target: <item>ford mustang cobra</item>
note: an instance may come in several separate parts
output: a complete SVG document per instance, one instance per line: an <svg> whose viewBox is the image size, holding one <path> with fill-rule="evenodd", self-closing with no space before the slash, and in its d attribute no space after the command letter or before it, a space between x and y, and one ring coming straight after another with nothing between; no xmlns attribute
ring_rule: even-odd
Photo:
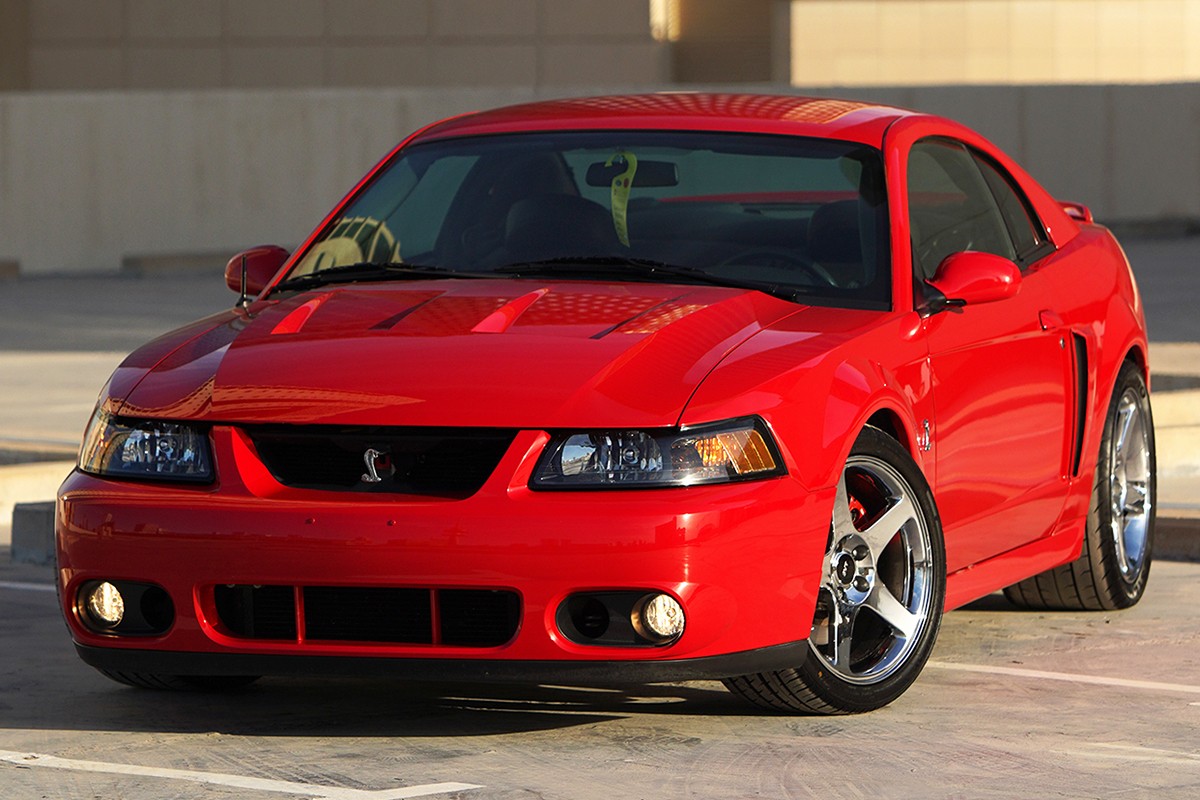
<svg viewBox="0 0 1200 800"><path fill-rule="evenodd" d="M232 687L264 674L353 672L419 678L597 683L715 678L757 705L832 714L875 709L897 698L916 678L933 648L943 612L1001 588L1018 606L1109 610L1136 604L1146 585L1153 539L1155 469L1144 310L1121 248L1082 204L1057 201L980 135L943 118L888 107L795 97L672 94L544 102L452 118L412 134L361 181L295 252L259 246L231 259L225 279L242 296L232 308L161 337L127 357L105 387L84 438L77 469L61 487L57 517L58 581L63 611L81 659L118 681L147 688Z"/></svg>

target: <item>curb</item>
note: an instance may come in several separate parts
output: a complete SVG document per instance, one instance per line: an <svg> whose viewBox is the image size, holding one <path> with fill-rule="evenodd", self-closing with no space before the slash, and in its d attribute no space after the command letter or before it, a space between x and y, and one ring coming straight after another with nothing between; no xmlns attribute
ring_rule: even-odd
<svg viewBox="0 0 1200 800"><path fill-rule="evenodd" d="M1200 514L1184 512L1184 515L1160 517L1155 522L1153 555L1157 559L1172 561L1200 562Z"/></svg>
<svg viewBox="0 0 1200 800"><path fill-rule="evenodd" d="M17 515L16 510L19 506L54 500L59 487L75 466L74 461L45 461L0 466L0 544L8 544L15 531ZM10 533L9 521L13 522L13 528Z"/></svg>
<svg viewBox="0 0 1200 800"><path fill-rule="evenodd" d="M167 276L221 275L232 253L221 251L128 254L122 257L119 275L138 277Z"/></svg>
<svg viewBox="0 0 1200 800"><path fill-rule="evenodd" d="M54 529L55 505L53 501L45 502L16 504L13 512L11 553L10 557L12 562L39 565L50 565L54 563L55 555Z"/></svg>
<svg viewBox="0 0 1200 800"><path fill-rule="evenodd" d="M77 453L77 448L62 447L54 448L37 447L28 449L9 446L0 446L0 467L69 460L75 457Z"/></svg>

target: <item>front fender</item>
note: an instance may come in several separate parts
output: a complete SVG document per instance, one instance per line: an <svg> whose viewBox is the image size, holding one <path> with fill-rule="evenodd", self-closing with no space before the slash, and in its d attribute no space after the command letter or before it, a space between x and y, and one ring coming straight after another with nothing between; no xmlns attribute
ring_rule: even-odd
<svg viewBox="0 0 1200 800"><path fill-rule="evenodd" d="M682 424L689 425L754 414L764 417L776 437L790 474L812 492L834 486L860 429L875 419L915 455L919 420L931 417L931 380L924 345L912 333L911 315L875 315L869 324L831 334L791 335L778 329L762 332L731 354L704 380L683 412ZM929 475L928 465L917 457L918 464Z"/></svg>

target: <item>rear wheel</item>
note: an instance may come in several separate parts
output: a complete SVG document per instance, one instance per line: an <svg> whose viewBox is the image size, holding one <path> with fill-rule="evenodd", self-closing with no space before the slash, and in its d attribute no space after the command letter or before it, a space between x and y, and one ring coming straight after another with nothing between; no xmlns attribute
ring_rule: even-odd
<svg viewBox="0 0 1200 800"><path fill-rule="evenodd" d="M945 597L945 558L940 524L931 492L918 467L896 441L875 428L865 428L854 445L838 485L817 607L811 628L807 659L795 668L726 679L727 688L756 704L773 709L821 714L839 714L873 710L894 701L911 685L925 664L937 636Z"/></svg>
<svg viewBox="0 0 1200 800"><path fill-rule="evenodd" d="M1075 561L1047 571L1005 589L1008 600L1021 607L1037 609L1110 610L1130 607L1138 602L1145 590L1151 563L1156 497L1154 432L1148 394L1139 369L1127 361L1119 373L1103 430L1082 552Z"/></svg>
<svg viewBox="0 0 1200 800"><path fill-rule="evenodd" d="M137 673L98 669L101 673L112 680L125 685L139 688L174 691L213 692L235 690L249 685L258 680L259 676L189 676Z"/></svg>

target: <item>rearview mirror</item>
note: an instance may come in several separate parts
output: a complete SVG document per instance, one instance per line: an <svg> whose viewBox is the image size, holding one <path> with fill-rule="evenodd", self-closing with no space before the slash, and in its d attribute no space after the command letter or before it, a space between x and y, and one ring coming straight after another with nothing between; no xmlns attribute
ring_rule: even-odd
<svg viewBox="0 0 1200 800"><path fill-rule="evenodd" d="M673 187L679 184L677 165L672 162L647 160L638 160L634 174L632 187ZM611 185L613 179L622 174L629 168L625 162L609 164L600 161L590 164L586 173L586 183L593 187L606 187Z"/></svg>
<svg viewBox="0 0 1200 800"><path fill-rule="evenodd" d="M261 245L241 252L230 259L225 268L225 280L229 289L240 293L244 290L246 297L254 297L261 293L278 272L290 255L284 248L272 245ZM243 271L243 260L245 265L245 286L242 285Z"/></svg>
<svg viewBox="0 0 1200 800"><path fill-rule="evenodd" d="M1011 260L994 254L970 251L951 254L941 262L934 277L925 283L937 293L926 306L930 314L936 313L948 307L958 307L998 301L1014 296L1020 288L1021 276L1018 266Z"/></svg>

